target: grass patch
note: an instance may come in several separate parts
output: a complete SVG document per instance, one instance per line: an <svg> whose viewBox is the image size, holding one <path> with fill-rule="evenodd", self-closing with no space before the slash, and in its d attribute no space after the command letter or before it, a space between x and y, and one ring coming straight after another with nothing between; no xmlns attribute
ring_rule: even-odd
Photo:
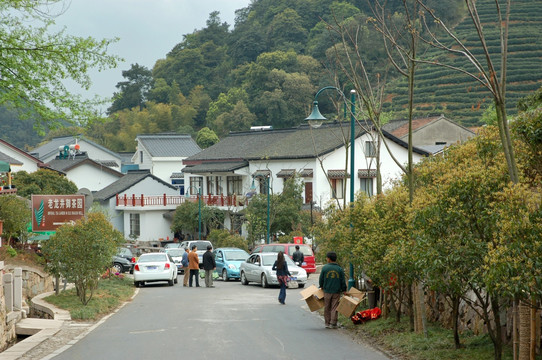
<svg viewBox="0 0 542 360"><path fill-rule="evenodd" d="M339 314L339 322L347 329L381 349L402 359L413 360L451 360L494 359L493 345L488 335L475 335L471 332L460 333L460 339L463 346L461 349L455 349L452 330L444 329L437 324L428 324L428 338L410 331L409 318L403 316L400 323L396 323L394 318L371 320L364 324L354 325L351 320ZM505 345L502 360L512 359L510 347Z"/></svg>
<svg viewBox="0 0 542 360"><path fill-rule="evenodd" d="M121 304L129 299L133 296L135 289L133 285L133 280L128 278L120 279L112 278L114 279L103 279L98 282L98 288L94 293L92 298L87 305L83 305L77 296L74 288L62 292L58 295L52 295L45 298L46 301L62 309L69 311L73 320L96 320L110 313Z"/></svg>

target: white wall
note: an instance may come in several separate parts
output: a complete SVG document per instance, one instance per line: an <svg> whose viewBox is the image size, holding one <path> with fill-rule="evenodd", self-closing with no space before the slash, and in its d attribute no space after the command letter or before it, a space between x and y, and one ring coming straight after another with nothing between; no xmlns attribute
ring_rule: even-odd
<svg viewBox="0 0 542 360"><path fill-rule="evenodd" d="M128 240L130 233L130 214L140 213L140 235L137 239L142 241L165 240L169 237L169 239L173 239L173 232L170 230L171 222L163 217L165 213L171 211L157 210L151 211L147 209L143 211L133 211L130 209L124 211L124 235Z"/></svg>
<svg viewBox="0 0 542 360"><path fill-rule="evenodd" d="M75 183L79 189L83 188L87 188L91 191L98 191L104 188L114 182L118 180L121 175L119 176L109 173L111 172L101 170L96 167L89 164L83 164L68 171L66 175L67 178Z"/></svg>
<svg viewBox="0 0 542 360"><path fill-rule="evenodd" d="M39 169L36 161L29 158L17 151L16 151L10 147L6 146L2 146L0 143L0 151L9 156L13 158L18 160L23 163L21 166L15 165L10 166L13 173L20 171L25 171L29 173L35 172Z"/></svg>
<svg viewBox="0 0 542 360"><path fill-rule="evenodd" d="M180 172L184 168L184 164L181 162L187 157L177 158L154 158L152 167L151 172L154 175L158 177L167 183L171 183L171 174L174 172Z"/></svg>

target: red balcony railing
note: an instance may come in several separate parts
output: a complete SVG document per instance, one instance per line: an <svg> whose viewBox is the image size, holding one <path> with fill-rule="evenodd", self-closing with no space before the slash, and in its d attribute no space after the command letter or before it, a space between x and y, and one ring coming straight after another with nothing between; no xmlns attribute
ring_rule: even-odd
<svg viewBox="0 0 542 360"><path fill-rule="evenodd" d="M116 198L116 206L136 207L155 206L180 205L186 201L197 202L198 200L198 195L188 197L180 195L167 195L165 194L161 195L145 196L142 194L138 196L132 194L131 196L127 195L119 196L117 193ZM246 197L239 195L223 196L225 195L204 195L201 199L202 203L209 206L246 206L249 201Z"/></svg>
<svg viewBox="0 0 542 360"><path fill-rule="evenodd" d="M2 190L0 190L0 195L4 195L15 194L17 193L17 189L16 188L12 188L6 189L2 188Z"/></svg>

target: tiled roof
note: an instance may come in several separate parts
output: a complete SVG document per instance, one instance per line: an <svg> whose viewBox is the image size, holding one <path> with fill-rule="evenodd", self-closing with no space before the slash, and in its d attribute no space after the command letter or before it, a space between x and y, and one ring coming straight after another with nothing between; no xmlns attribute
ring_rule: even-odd
<svg viewBox="0 0 542 360"><path fill-rule="evenodd" d="M66 159L61 159L57 157L56 159L49 161L48 165L51 169L56 170L61 172L65 172L84 164L88 164L101 170L115 175L122 176L122 173L112 169L106 165L102 162L100 163L90 159L86 153L75 155L75 158L71 157ZM114 165L118 167L117 162L113 162Z"/></svg>
<svg viewBox="0 0 542 360"><path fill-rule="evenodd" d="M122 192L143 180L144 178L150 177L156 181L160 183L173 189L178 189L172 185L165 182L159 178L153 175L147 170L133 170L135 171L130 171L125 175L116 181L105 188L95 193L94 194L94 199L100 201L107 200L113 197L117 194Z"/></svg>
<svg viewBox="0 0 542 360"><path fill-rule="evenodd" d="M389 132L395 136L400 138L401 137L408 134L409 124L408 120L393 120L383 126L383 129ZM412 127L413 131L414 131L432 122L441 118L441 115L436 117L418 118L412 120Z"/></svg>
<svg viewBox="0 0 542 360"><path fill-rule="evenodd" d="M372 178L376 177L377 174L377 170L375 169L359 169L358 172L358 177L361 178Z"/></svg>
<svg viewBox="0 0 542 360"><path fill-rule="evenodd" d="M331 179L341 179L350 177L350 174L348 173L345 174L344 168L343 170L328 170L328 178Z"/></svg>
<svg viewBox="0 0 542 360"><path fill-rule="evenodd" d="M269 170L257 170L251 175L254 177L267 177L271 175L271 171Z"/></svg>
<svg viewBox="0 0 542 360"><path fill-rule="evenodd" d="M312 177L313 175L313 169L304 169L300 172L300 176L303 177Z"/></svg>
<svg viewBox="0 0 542 360"><path fill-rule="evenodd" d="M23 162L20 161L2 152L0 152L0 161L3 161L8 163L11 165L23 165Z"/></svg>
<svg viewBox="0 0 542 360"><path fill-rule="evenodd" d="M344 146L344 139L350 140L350 127L347 123L325 124L315 129L303 124L297 128L274 130L232 133L216 144L184 160L184 165L198 164L203 162L230 161L244 161L269 159L271 160L313 158L324 155ZM383 130L384 136L402 146L407 147L405 142ZM356 129L356 138L362 135L366 132L357 124ZM414 152L424 155L429 155L424 151L414 148Z"/></svg>
<svg viewBox="0 0 542 360"><path fill-rule="evenodd" d="M110 154L114 158L121 158L118 154L110 150L105 147L94 142L88 139L81 135L77 136L66 136L53 138L52 140L30 151L30 153L35 154L35 156L41 159L45 158L53 154L58 153L60 146L70 145L76 143L76 138L85 141L102 150Z"/></svg>
<svg viewBox="0 0 542 360"><path fill-rule="evenodd" d="M236 162L215 162L217 163L209 162L200 164L193 166L188 166L182 169L184 173L199 174L213 172L231 172L238 169L248 166L248 162L244 161L240 161Z"/></svg>
<svg viewBox="0 0 542 360"><path fill-rule="evenodd" d="M281 169L276 175L276 177L281 178L289 178L294 176L295 174L295 169Z"/></svg>
<svg viewBox="0 0 542 360"><path fill-rule="evenodd" d="M141 144L149 153L153 157L188 157L198 153L202 150L191 137L190 135L184 134L150 134L148 135L138 135L137 138Z"/></svg>

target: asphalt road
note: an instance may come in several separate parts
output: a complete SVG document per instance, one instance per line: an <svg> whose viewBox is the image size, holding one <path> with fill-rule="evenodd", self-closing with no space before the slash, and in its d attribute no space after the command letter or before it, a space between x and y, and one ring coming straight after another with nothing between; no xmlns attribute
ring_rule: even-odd
<svg viewBox="0 0 542 360"><path fill-rule="evenodd" d="M352 339L342 330L325 329L323 319L317 312L311 313L300 298L299 289L288 289L286 305L280 305L277 300L279 288L264 289L257 285L244 286L237 282L215 281L215 288L197 288L183 287L180 275L179 283L172 287L162 283L145 286L133 300L84 338L57 356L54 360L105 359L256 359L349 359L384 360L386 356Z"/></svg>

